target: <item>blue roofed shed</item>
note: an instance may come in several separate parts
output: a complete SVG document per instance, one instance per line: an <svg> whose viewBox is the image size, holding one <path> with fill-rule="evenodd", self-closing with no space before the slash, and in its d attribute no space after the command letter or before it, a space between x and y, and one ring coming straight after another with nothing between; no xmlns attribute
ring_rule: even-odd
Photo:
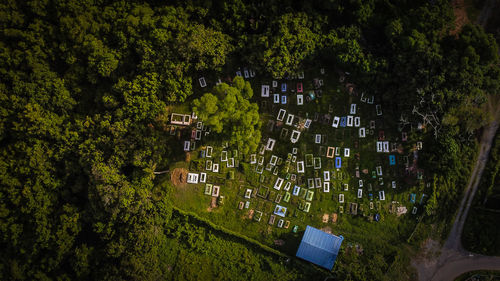
<svg viewBox="0 0 500 281"><path fill-rule="evenodd" d="M330 270L332 269L338 254L342 242L344 238L341 236L337 236L330 234L324 232L311 226L307 226L298 250L296 256L300 258Z"/></svg>

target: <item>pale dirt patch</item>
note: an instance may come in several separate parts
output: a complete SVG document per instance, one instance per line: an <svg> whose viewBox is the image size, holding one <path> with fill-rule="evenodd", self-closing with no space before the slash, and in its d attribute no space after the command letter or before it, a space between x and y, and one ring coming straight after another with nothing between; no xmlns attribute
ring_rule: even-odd
<svg viewBox="0 0 500 281"><path fill-rule="evenodd" d="M207 212L211 212L213 209L217 208L217 197L213 197L212 196L210 205L207 209Z"/></svg>
<svg viewBox="0 0 500 281"><path fill-rule="evenodd" d="M466 10L466 6L464 2L464 0L453 0L452 3L453 11L455 16L455 20L454 25L455 26L454 30L452 30L450 34L452 35L456 35L460 32L462 28L466 23L470 22L468 18Z"/></svg>
<svg viewBox="0 0 500 281"><path fill-rule="evenodd" d="M174 186L178 188L183 188L187 186L187 178L188 170L183 168L175 168L171 173L171 181Z"/></svg>
<svg viewBox="0 0 500 281"><path fill-rule="evenodd" d="M331 234L332 232L332 231L331 227L327 226L320 229L325 232L326 233L327 233Z"/></svg>
<svg viewBox="0 0 500 281"><path fill-rule="evenodd" d="M324 215L323 213L322 219L323 224L324 223L328 223L329 218L329 214L325 213Z"/></svg>

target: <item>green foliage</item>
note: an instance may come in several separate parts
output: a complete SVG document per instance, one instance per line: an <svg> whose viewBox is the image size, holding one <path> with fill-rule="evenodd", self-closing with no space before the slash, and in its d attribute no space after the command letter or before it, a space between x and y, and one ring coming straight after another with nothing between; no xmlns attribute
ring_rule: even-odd
<svg viewBox="0 0 500 281"><path fill-rule="evenodd" d="M273 77L285 77L286 74L291 74L297 72L302 63L306 58L310 59L320 42L320 35L315 32L315 28L312 24L307 14L303 13L289 13L281 16L274 24L270 26L265 35L257 39L261 49L263 49L263 54L259 61Z"/></svg>
<svg viewBox="0 0 500 281"><path fill-rule="evenodd" d="M434 179L428 211L438 217L454 207L471 165L475 144L462 141L491 119L481 108L490 95L496 95L500 87L498 48L492 37L477 26L467 24L458 35L449 35L454 15L447 0L401 2L372 0L368 1L339 1L291 2L283 6L271 1L256 4L245 1L176 1L169 3L85 1L5 1L0 4L0 213L0 248L0 279L79 279L158 280L168 276L179 279L203 278L198 267L218 269L206 275L213 279L232 279L238 272L247 279L293 279L297 276L311 277L307 273L284 270L276 259L232 241L231 247L224 247L228 236L219 237L207 228L179 222L169 224L171 210L167 190L159 187L154 172L157 167L168 168L178 155L177 141L164 131L166 107L187 101L193 94L193 78L202 72L219 74L237 63L249 64L263 75L286 77L310 64L330 64L352 72L359 87L394 109L394 115L409 111L423 99L427 108L436 113L443 125L439 139L427 141L419 165L438 174ZM250 84L239 77L231 85L221 84L193 101L194 109L219 138L225 138L243 154L256 150L261 137L261 121ZM384 260L392 260L399 252L384 244L384 253L340 259L339 270L346 279L384 279ZM228 257L219 263L213 253L219 251ZM163 261L165 250L176 255L173 260ZM167 267L177 260L181 261L172 274ZM491 172L490 187L496 184L496 172ZM174 236L193 232L191 237ZM177 232L171 225L182 226Z"/></svg>
<svg viewBox="0 0 500 281"><path fill-rule="evenodd" d="M236 147L244 154L255 151L261 138L260 128L261 122L257 104L249 102L249 98L253 97L253 92L248 82L246 82L240 77L234 78L234 87L224 83L222 83L214 87L213 94L209 93L204 94L201 98L193 100L193 110L206 124L210 126L214 132L227 139L229 145Z"/></svg>

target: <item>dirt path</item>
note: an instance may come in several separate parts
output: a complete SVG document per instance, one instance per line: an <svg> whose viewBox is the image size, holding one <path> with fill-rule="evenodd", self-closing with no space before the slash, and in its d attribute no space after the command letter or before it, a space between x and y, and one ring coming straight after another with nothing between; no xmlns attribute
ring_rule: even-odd
<svg viewBox="0 0 500 281"><path fill-rule="evenodd" d="M413 261L412 265L418 269L419 280L424 281L432 280L439 281L453 280L463 273L475 270L483 269L490 270L495 269L500 270L500 257L495 257L479 255L471 253L463 249L461 242L461 237L468 212L471 206L487 161L493 141L499 126L498 118L500 105L493 109L492 113L495 119L490 125L485 127L481 139L479 155L472 173L449 236L441 250L439 256L424 258L418 261Z"/></svg>

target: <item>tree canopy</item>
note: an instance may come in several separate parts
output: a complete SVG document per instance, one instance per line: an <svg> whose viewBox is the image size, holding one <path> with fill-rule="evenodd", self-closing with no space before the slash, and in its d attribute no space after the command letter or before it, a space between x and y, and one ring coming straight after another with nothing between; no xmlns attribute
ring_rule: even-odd
<svg viewBox="0 0 500 281"><path fill-rule="evenodd" d="M158 280L169 273L161 254L167 240L164 231L171 215L170 190L162 189L154 173L156 167L168 167L178 156L178 140L162 130L168 106L189 103L217 137L246 153L255 151L261 137L261 122L250 84L239 77L214 87L210 93L195 93L197 78L203 74L221 76L236 65L249 65L261 75L286 78L306 66L322 64L351 73L361 89L371 93L393 110L395 115L410 113L414 107L426 114L435 114L440 123L439 138L427 135L429 146L421 153L428 169L451 177L437 176L433 183L432 208L457 197L457 178L463 179L467 166L461 164L461 153L472 153L470 137L491 118L483 109L486 99L499 93L500 79L498 48L494 37L472 23L452 35L453 12L448 1L338 0L304 1L188 1L79 1L69 0L39 1L6 1L0 3L0 192L0 280L61 279ZM383 256L378 255L373 258L367 257L368 268L339 269L340 278L375 279L383 275L378 268Z"/></svg>
<svg viewBox="0 0 500 281"><path fill-rule="evenodd" d="M228 140L228 144L241 150L243 154L250 152L255 152L260 141L261 137L260 129L261 123L257 104L248 101L253 95L253 91L248 81L244 81L243 77L236 77L233 81L232 87L224 82L214 87L212 93L206 93L199 99L193 100L193 111L196 112L200 119L210 126L215 133Z"/></svg>

